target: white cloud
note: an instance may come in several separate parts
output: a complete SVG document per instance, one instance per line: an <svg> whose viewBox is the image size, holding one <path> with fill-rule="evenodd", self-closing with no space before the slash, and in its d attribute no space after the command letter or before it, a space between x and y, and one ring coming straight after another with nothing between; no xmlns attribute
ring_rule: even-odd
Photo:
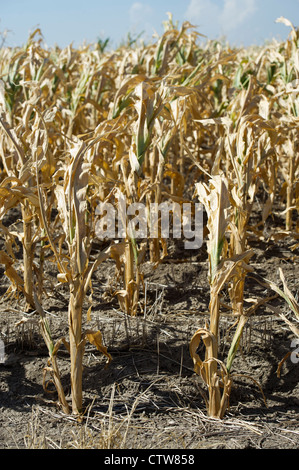
<svg viewBox="0 0 299 470"><path fill-rule="evenodd" d="M218 18L220 10L219 6L212 1L210 0L191 0L186 11L185 16L190 17L190 21L193 17L193 20L198 21L206 20L206 15L211 16L215 14Z"/></svg>
<svg viewBox="0 0 299 470"><path fill-rule="evenodd" d="M130 20L130 21L133 26L138 26L143 23L147 22L148 20L152 15L153 11L151 7L147 4L145 4L140 2L136 2L131 5L129 12Z"/></svg>
<svg viewBox="0 0 299 470"><path fill-rule="evenodd" d="M204 34L208 35L211 40L222 35L229 36L230 33L237 30L246 24L246 23L257 9L257 0L243 0L242 2L239 0L190 0L189 4L185 13L185 18L194 24L198 25L198 30Z"/></svg>
<svg viewBox="0 0 299 470"><path fill-rule="evenodd" d="M153 24L154 16L154 11L149 4L144 3L140 2L134 2L131 6L129 10L130 32L134 35L142 33L142 38L148 40L152 37L154 30Z"/></svg>
<svg viewBox="0 0 299 470"><path fill-rule="evenodd" d="M237 0L224 0L224 4L220 16L220 22L227 30L231 30L235 29L244 23L248 19L250 18L257 8L256 4L256 0L244 0L241 2Z"/></svg>

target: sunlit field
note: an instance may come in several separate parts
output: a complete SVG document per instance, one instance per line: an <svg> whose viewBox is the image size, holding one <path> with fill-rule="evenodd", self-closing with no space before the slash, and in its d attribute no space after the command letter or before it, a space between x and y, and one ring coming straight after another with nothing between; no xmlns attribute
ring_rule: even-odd
<svg viewBox="0 0 299 470"><path fill-rule="evenodd" d="M114 374L117 333L114 326L115 340L109 343L102 334L118 312L130 325L130 334L142 340L135 347L137 353L149 354L146 335L134 329L150 321L163 320L160 326L167 329L171 325L180 331L183 314L189 330L182 343L185 355L177 358L181 379L186 365L189 391L197 378L201 391L197 397L198 417L226 422L235 388L249 385L255 389L263 408L267 395L257 376L247 373L244 386L240 358L251 361L251 347L245 347L250 332L266 314L276 325L278 334L287 335L286 348L277 355L273 373L278 381L286 368L291 368L298 381L299 307L298 301L299 211L299 33L289 20L279 18L290 30L288 39L281 43L274 41L259 47L233 48L225 42L205 40L193 26L186 22L177 28L170 15L163 35L150 44L132 40L112 51L107 40L76 48L45 48L39 29L32 34L25 45L16 48L2 47L0 52L0 252L2 341L6 357L0 366L3 372L11 353L25 355L31 349L26 341L20 345L20 332L32 327L41 340L33 351L47 350L36 369L46 397L65 419L71 416L84 421L88 407L84 396L92 373L85 374L87 357L96 357L103 374ZM173 314L157 295L168 288L166 277L150 291L150 280L165 268L186 270L196 264L198 269L192 285L198 289L181 312L178 306ZM161 228L162 214L158 216L156 236L138 237L140 221L136 207L145 208L145 227L151 227L151 206L168 203L171 230L168 238ZM201 246L186 248L187 226L199 205L202 209ZM135 402L120 440L103 437L101 446L125 446L130 421L137 406ZM107 236L104 213L98 207L115 209L115 237ZM173 237L175 209L181 214L181 236ZM285 257L270 266L265 259L276 248ZM112 437L113 399L118 387L115 379L108 412ZM181 296L188 295L190 283L186 280L180 287ZM194 398L184 395L184 407L194 406ZM161 353L156 335L150 347ZM97 388L99 394L103 383L98 371ZM190 219L182 216L185 207L190 207ZM116 218L122 207L125 220ZM61 304L51 311L53 299ZM19 383L18 395L26 394ZM25 442L38 446L32 437ZM266 348L263 341L254 348ZM169 378L166 366L162 377ZM94 321L101 311L101 322ZM102 302L111 307L103 311ZM135 352L128 344L133 360Z"/></svg>

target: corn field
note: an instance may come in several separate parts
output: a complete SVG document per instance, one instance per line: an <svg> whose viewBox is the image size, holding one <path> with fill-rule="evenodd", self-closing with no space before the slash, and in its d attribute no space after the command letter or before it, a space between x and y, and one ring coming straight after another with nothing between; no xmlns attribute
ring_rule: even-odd
<svg viewBox="0 0 299 470"><path fill-rule="evenodd" d="M8 283L0 300L7 305L17 298L26 314L37 317L48 354L43 373L45 389L49 375L54 385L63 414L81 415L84 411L83 359L88 344L104 355L108 368L113 368L113 356L104 341L101 330L84 327L94 313L93 293L96 273L103 270L108 259L115 265L112 297L117 300L119 308L128 318L143 317L146 307L144 267L150 265L153 271L171 257L170 240L165 237L158 222L157 237L138 238L126 228L121 237L98 239L97 232L102 215L98 211L99 204L108 204L118 211L121 205L149 208L151 204L169 203L180 207L200 203L204 211L203 236L208 272L204 287L209 293L209 304L204 327L194 328L188 341L191 362L204 387L206 410L208 417L222 419L227 412L238 371L233 367L246 325L255 321L255 314L274 299L278 300L271 312L295 337L299 339L299 305L282 268L277 283L257 272L253 266L256 246L291 238L294 266L298 260L299 232L299 31L285 18L278 18L290 31L288 39L281 43L275 41L261 47L231 48L228 44L210 40L204 42L199 32L188 21L177 27L170 15L163 34L150 45L135 43L110 51L100 43L93 45L44 48L40 29L34 32L22 48L1 47L0 56L0 262ZM47 299L62 283L66 288L68 332L53 340L47 309ZM59 365L59 352L64 348L69 354L71 399L67 398ZM233 320L232 338L226 356L222 355L220 328L224 313ZM257 299L247 290L248 281L265 289L266 295ZM50 288L45 277L45 263L50 264L58 282ZM7 218L15 210L18 215L18 225L6 223ZM281 359L280 369L291 353ZM126 212L129 221L134 215Z"/></svg>

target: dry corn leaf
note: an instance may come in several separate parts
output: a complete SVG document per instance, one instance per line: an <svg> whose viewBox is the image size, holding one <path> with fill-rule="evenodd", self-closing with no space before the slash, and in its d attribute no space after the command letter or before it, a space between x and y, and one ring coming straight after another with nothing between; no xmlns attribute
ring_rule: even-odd
<svg viewBox="0 0 299 470"><path fill-rule="evenodd" d="M206 384L208 382L208 378L207 369L205 366L205 360L208 358L213 358L217 356L217 343L216 339L213 334L206 329L200 327L195 333L192 338L190 342L189 347L190 354L194 364L194 371L199 375L201 375ZM203 361L200 357L197 352L197 351L202 340L205 347L205 358Z"/></svg>
<svg viewBox="0 0 299 470"><path fill-rule="evenodd" d="M254 250L248 250L241 254L232 256L231 258L223 260L219 266L215 274L214 279L214 283L211 288L214 294L218 294L221 290L226 282L235 274L237 267L241 266L244 271L250 272L254 271L253 267L249 266L248 263L249 259L254 255Z"/></svg>
<svg viewBox="0 0 299 470"><path fill-rule="evenodd" d="M5 252L1 250L0 253L0 264L6 265L5 266L5 273L10 280L13 284L15 286L23 291L23 287L24 283L22 278L19 275L13 266L14 262Z"/></svg>
<svg viewBox="0 0 299 470"><path fill-rule="evenodd" d="M108 352L107 347L104 346L102 340L102 335L100 331L86 330L88 331L85 331L84 335L89 342L93 345L103 354L107 357L107 365L111 362L112 358L112 356Z"/></svg>

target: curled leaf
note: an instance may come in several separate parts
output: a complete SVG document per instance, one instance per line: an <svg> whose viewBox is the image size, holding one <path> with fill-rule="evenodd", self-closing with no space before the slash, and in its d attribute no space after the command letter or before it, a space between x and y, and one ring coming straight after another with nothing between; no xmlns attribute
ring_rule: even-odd
<svg viewBox="0 0 299 470"><path fill-rule="evenodd" d="M196 331L191 340L189 347L190 354L192 358L194 365L194 371L199 375L201 375L206 384L208 381L207 369L205 366L205 361L202 360L198 354L197 351L202 340L205 347L205 358L209 358L216 357L217 353L217 343L216 339L213 334L204 328L201 328Z"/></svg>
<svg viewBox="0 0 299 470"><path fill-rule="evenodd" d="M86 339L93 345L103 354L107 357L107 365L111 362L112 358L112 357L108 352L107 347L104 346L102 340L102 335L100 331L86 330L85 335Z"/></svg>

